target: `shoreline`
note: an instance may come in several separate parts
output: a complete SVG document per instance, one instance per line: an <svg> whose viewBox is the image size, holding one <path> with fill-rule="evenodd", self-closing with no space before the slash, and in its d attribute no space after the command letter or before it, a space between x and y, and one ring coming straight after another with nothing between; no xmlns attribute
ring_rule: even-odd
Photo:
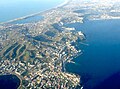
<svg viewBox="0 0 120 89"><path fill-rule="evenodd" d="M59 8L67 4L67 2L68 4L70 0L64 0L64 2L54 7L47 9L43 11L38 12L31 14L27 15L17 18L3 22L0 22L0 25L7 24L8 24L15 21L26 19L34 16L39 15L43 13L45 13L54 9L55 9Z"/></svg>

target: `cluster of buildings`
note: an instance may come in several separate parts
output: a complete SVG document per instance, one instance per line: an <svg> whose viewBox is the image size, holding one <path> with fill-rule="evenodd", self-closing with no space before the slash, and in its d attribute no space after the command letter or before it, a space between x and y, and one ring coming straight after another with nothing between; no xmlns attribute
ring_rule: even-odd
<svg viewBox="0 0 120 89"><path fill-rule="evenodd" d="M74 88L80 84L80 76L71 73L67 73L67 72L65 68L65 64L74 57L82 51L77 49L76 49L75 45L72 45L72 43L77 44L76 40L81 39L82 41L85 36L82 32L75 31L77 30L74 28L65 27L64 25L67 24L79 22L82 23L83 18L79 16L81 15L80 14L74 13L71 9L63 7L58 7L60 8L56 8L44 13L41 14L44 18L44 19L38 22L27 23L21 24L5 24L0 27L0 32L1 36L0 41L0 49L1 47L0 58L1 62L0 63L0 74L4 74L8 73L18 75L21 81L21 87L23 88L38 89L36 88L48 89L52 88L57 89L70 89ZM18 43L15 45L13 44Z"/></svg>

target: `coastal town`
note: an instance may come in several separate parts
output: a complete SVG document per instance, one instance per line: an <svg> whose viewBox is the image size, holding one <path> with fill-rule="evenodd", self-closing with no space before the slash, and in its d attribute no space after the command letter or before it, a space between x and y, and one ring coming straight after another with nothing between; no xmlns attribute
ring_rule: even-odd
<svg viewBox="0 0 120 89"><path fill-rule="evenodd" d="M77 89L82 89L80 77L79 75L72 73L66 71L65 65L68 63L75 63L75 62L71 60L75 57L82 54L82 50L77 48L78 43L79 44L86 39L85 33L79 30L79 32L76 28L67 26L67 24L78 23L83 24L86 19L93 20L109 19L120 18L119 13L118 15L119 10L114 10L114 8L116 4L112 4L110 3L106 7L102 1L101 4L97 5L93 5L93 2L89 3L82 0L67 0L65 3L59 6L49 10L39 13L27 16L6 22L0 24L0 75L11 74L18 76L21 82L19 88L22 89L75 89L76 87L80 87ZM38 15L44 17L38 21L23 23L19 23L19 21L27 19L32 18L32 16L38 16ZM115 7L119 8L119 5ZM109 13L108 11L108 7L110 11ZM83 3L82 5L79 3Z"/></svg>
<svg viewBox="0 0 120 89"><path fill-rule="evenodd" d="M37 22L32 22L21 24L13 24L14 20L11 22L5 23L0 25L0 74L13 74L19 76L20 80L21 80L20 87L20 88L25 89L27 88L32 89L41 89L39 88L46 89L70 89L78 87L81 87L80 82L80 76L77 75L72 73L68 73L65 68L65 64L68 62L73 62L70 60L80 54L82 53L81 49L77 49L75 45L72 44L78 44L78 40L81 41L85 39L85 38L84 34L80 31L78 31L74 28L68 27L65 26L65 24L75 23L75 22L79 23L83 23L83 19L80 14L74 12L69 8L66 7L66 4L65 6L54 8L45 12L40 14L40 15L44 17L43 19ZM18 19L17 21L21 20L22 19ZM69 2L67 2L68 6Z"/></svg>

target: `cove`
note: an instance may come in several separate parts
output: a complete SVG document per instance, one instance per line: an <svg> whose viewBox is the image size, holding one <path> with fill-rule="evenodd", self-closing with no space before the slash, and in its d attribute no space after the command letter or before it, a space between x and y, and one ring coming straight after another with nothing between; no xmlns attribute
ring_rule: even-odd
<svg viewBox="0 0 120 89"><path fill-rule="evenodd" d="M17 89L20 85L20 79L15 75L0 75L0 89L9 89L7 88L12 89Z"/></svg>

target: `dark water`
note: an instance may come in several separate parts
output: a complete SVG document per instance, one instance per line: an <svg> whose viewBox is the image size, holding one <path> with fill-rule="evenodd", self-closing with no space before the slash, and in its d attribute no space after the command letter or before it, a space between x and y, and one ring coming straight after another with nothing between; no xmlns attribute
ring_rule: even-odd
<svg viewBox="0 0 120 89"><path fill-rule="evenodd" d="M85 21L85 23L83 24L79 24L77 23L68 25L68 26L73 27L74 27L78 30L81 30L86 34L87 38L85 42L89 44L89 46L86 46L82 45L79 47L83 50L83 54L75 59L73 60L77 63L75 64L67 64L66 67L68 71L76 73L81 75L81 83L83 84L84 88L85 89L120 89L120 86L112 88L115 86L120 85L120 81L118 81L117 77L120 78L119 74L120 70L120 20L102 20L100 21ZM110 85L109 88L102 88L106 86L104 85ZM115 82L109 82L111 78ZM101 88L99 88L99 86L104 86ZM115 85L116 84L118 85Z"/></svg>
<svg viewBox="0 0 120 89"><path fill-rule="evenodd" d="M20 80L17 76L13 75L0 75L0 89L17 89L18 88L20 84Z"/></svg>

